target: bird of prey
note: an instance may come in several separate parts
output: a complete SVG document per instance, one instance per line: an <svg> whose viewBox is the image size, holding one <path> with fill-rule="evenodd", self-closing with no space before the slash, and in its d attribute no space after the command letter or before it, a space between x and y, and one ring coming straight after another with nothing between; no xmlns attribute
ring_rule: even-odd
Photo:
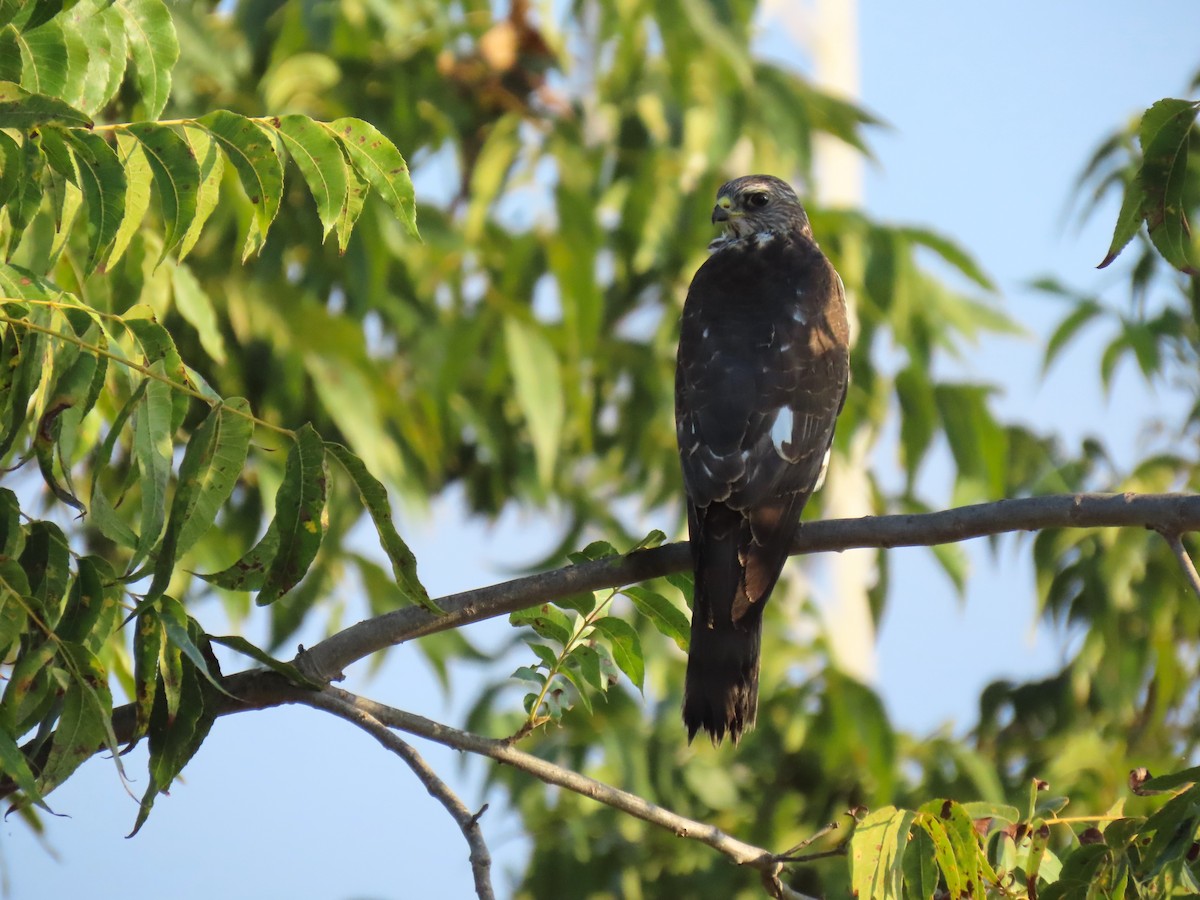
<svg viewBox="0 0 1200 900"><path fill-rule="evenodd" d="M676 429L687 500L689 534L695 572L691 641L682 714L690 739L702 728L717 745L727 733L735 743L756 721L762 612L794 541L804 503L823 481L837 417L844 403L849 374L848 325L842 280L815 242L806 213L790 185L771 175L748 175L721 186L711 218L724 232L708 246L712 253L693 277L683 310L676 373Z"/></svg>

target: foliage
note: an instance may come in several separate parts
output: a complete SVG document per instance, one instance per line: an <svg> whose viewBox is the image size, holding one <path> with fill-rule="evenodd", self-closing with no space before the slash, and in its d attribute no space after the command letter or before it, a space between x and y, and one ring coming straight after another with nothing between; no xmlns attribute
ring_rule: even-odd
<svg viewBox="0 0 1200 900"><path fill-rule="evenodd" d="M86 0L0 5L0 460L15 473L0 494L0 769L26 816L101 745L121 764L112 721L116 689L150 748L150 775L135 831L202 743L227 698L211 644L225 645L307 687L307 676L270 656L310 617L337 617L332 587L359 575L374 614L413 602L438 612L420 583L388 494L417 507L454 484L484 516L516 503L562 511L568 523L551 561L580 562L663 541L662 531L634 540L635 513L679 521L670 389L677 302L704 251L712 192L734 165L810 178L814 137L829 134L865 152L869 115L751 52L755 3L573 4L537 19L521 1L498 19L489 4L218 4ZM1176 792L1124 814L1118 774L1135 762L1167 771L1195 750L1188 710L1198 614L1180 589L1169 550L1154 534L1078 531L1041 533L1033 544L1047 613L1086 628L1079 652L1045 685L994 685L981 699L980 727L969 743L897 735L873 692L830 666L807 603L772 605L783 626L767 630L759 731L737 751L697 752L683 747L677 714L690 583L679 577L559 600L511 616L527 643L523 706L503 677L488 686L469 717L472 730L523 739L535 752L770 848L797 844L859 804L871 808L840 843L851 862L800 866L788 878L799 890L928 896L941 884L954 895L1083 896L1092 888L1148 897L1191 889L1197 794L1186 777L1137 785ZM1013 333L983 270L950 241L924 228L880 225L857 212L810 206L810 217L856 304L855 374L835 449L897 429L905 486L896 494L873 481L878 512L931 507L915 490L922 463L941 440L955 461L954 502L1095 487L1105 476L1096 446L1071 457L1047 437L994 419L988 386L939 380L935 363L985 333ZM746 893L746 874L641 822L501 767L493 772L538 840L522 889L532 895ZM1186 224L1197 203L1194 104L1164 100L1142 119L1140 159L1123 136L1092 164L1103 185L1129 185L1110 258L1136 237L1144 252L1130 277L1143 296L1160 255L1183 273L1196 263ZM1194 377L1197 277L1184 273L1160 313L1125 316L1100 375L1131 352L1148 377ZM218 596L230 618L270 617L269 647L207 634L194 609ZM1151 457L1114 487L1196 487L1190 460ZM1048 346L1047 360L1108 307L1082 298ZM980 295L952 291L919 266L933 255ZM1079 807L1110 813L1070 820L1057 816L1068 793ZM961 587L962 557L943 547L936 557ZM347 537L361 519L374 526L378 550ZM445 643L422 648L440 666ZM1038 799L1043 776L1059 800Z"/></svg>

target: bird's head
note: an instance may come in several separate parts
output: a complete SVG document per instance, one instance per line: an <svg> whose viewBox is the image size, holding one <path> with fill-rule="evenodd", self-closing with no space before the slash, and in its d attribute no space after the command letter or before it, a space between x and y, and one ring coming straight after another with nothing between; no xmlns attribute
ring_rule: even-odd
<svg viewBox="0 0 1200 900"><path fill-rule="evenodd" d="M712 214L712 222L721 226L726 237L737 239L760 233L776 233L799 232L811 235L807 216L796 194L789 184L779 178L768 175L749 175L732 180L722 185L717 194L717 201Z"/></svg>

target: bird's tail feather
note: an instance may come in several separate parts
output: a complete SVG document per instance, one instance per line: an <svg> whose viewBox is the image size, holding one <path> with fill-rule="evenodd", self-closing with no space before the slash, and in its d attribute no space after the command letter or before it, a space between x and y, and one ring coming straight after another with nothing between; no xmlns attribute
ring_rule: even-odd
<svg viewBox="0 0 1200 900"><path fill-rule="evenodd" d="M742 534L746 522L739 513L714 505L708 508L703 529L696 529L695 535L702 533L703 548L697 548L691 638L685 685L683 716L691 740L701 728L716 744L728 733L736 744L743 732L753 727L756 715L762 615L761 604L746 603L745 571L738 551L746 536Z"/></svg>
<svg viewBox="0 0 1200 900"><path fill-rule="evenodd" d="M758 675L762 619L756 616L742 626L713 628L694 617L684 696L683 715L690 742L702 728L715 744L719 744L727 733L736 744L743 733L754 727L758 700Z"/></svg>

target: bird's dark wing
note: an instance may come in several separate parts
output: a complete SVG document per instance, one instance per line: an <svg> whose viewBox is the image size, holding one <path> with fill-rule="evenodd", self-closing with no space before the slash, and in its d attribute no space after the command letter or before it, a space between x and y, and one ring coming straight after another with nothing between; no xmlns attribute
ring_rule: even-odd
<svg viewBox="0 0 1200 900"><path fill-rule="evenodd" d="M718 501L748 513L792 495L811 493L819 484L838 413L844 400L848 374L847 328L840 278L814 244L805 237L776 235L762 241L748 240L713 254L694 276L683 314L676 380L676 420L683 473L689 499L700 509Z"/></svg>

